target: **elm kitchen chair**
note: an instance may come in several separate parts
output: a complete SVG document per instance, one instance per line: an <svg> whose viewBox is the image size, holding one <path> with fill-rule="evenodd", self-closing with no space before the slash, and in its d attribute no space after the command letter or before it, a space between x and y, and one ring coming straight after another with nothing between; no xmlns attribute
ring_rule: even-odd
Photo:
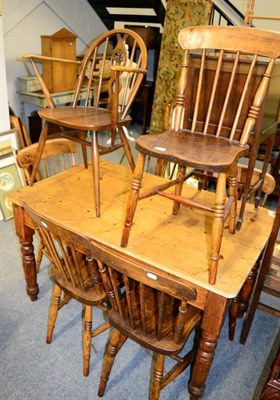
<svg viewBox="0 0 280 400"><path fill-rule="evenodd" d="M83 372L86 377L89 373L92 337L95 337L110 327L109 323L105 322L92 331L92 306L100 308L103 312L107 312L106 299L106 294L99 276L96 262L91 256L88 249L89 240L85 237L67 229L53 221L43 216L25 204L24 208L37 227L44 242L48 256L52 261L49 270L49 274L54 283L52 296L50 305L46 339L46 343L51 343L58 312L62 307L68 303L70 299L74 299L84 305L83 342ZM64 294L63 299L62 297L62 291Z"/></svg>
<svg viewBox="0 0 280 400"><path fill-rule="evenodd" d="M259 30L250 28L231 27L197 26L182 29L179 34L179 44L185 51L179 82L172 129L161 134L141 136L136 141L136 148L139 152L138 159L128 200L121 245L126 248L137 205L139 200L155 195L159 195L174 202L173 215L177 214L181 204L191 207L188 212L192 212L196 207L213 214L212 231L212 241L209 259L209 284L215 284L219 260L222 256L221 249L224 225L227 218L231 234L235 233L238 185L237 178L237 163L240 158L249 154L251 144L258 142L253 132L260 108L265 101L275 60L280 54L280 33ZM181 195L184 181L194 173L186 174L186 166L196 170L209 171L218 174L214 206L201 204L192 199L187 199ZM163 184L145 191L140 191L146 158L153 157L161 161L174 163L178 165L177 177ZM228 72L226 91L223 84L224 97L220 105L218 123L212 123L212 114L219 89L219 79L223 64ZM267 60L266 67L258 85L251 84L258 58ZM242 89L238 94L234 89L240 61L246 66L246 76ZM200 65L199 73L189 80L188 66L194 50L199 57ZM204 80L204 75L208 56L217 60L212 81ZM201 95L209 85L212 86L208 100ZM240 115L246 113L244 124L240 125ZM166 190L175 185L175 193ZM229 108L231 118L226 117ZM228 196L227 195L227 180L229 181ZM248 96L253 99L248 105ZM217 115L216 110L214 118L216 121ZM233 103L236 107L233 113ZM137 223L137 213L134 223Z"/></svg>
<svg viewBox="0 0 280 400"><path fill-rule="evenodd" d="M87 161L86 146L91 146L91 154L93 167L94 196L96 216L100 217L100 183L99 156L115 151L123 147L129 164L133 172L135 165L129 144L123 128L131 121L129 111L146 72L147 62L147 50L143 41L137 33L128 29L115 29L107 32L98 37L92 44L85 55L81 65L72 106L56 107L44 81L34 61L44 61L79 63L80 62L33 55L24 55L23 58L30 59L45 96L48 102L49 108L38 110L39 115L45 122L40 136L38 151L31 177L31 186L34 182L39 163L46 139L50 137L61 136L78 142L82 144L85 165L87 168ZM110 132L110 139L108 145L102 146L98 144L98 136L106 130ZM104 91L104 84L108 93L107 105L105 108L103 95ZM84 105L79 106L80 95L85 91ZM87 132L91 132L91 144L86 138ZM120 143L116 141L116 132L120 137ZM57 127L56 132L52 134L53 126Z"/></svg>
<svg viewBox="0 0 280 400"><path fill-rule="evenodd" d="M197 295L196 290L183 284L170 276L162 276L160 270L156 273L149 270L143 261L130 256L97 241L91 241L90 246L91 255L94 259L98 259L99 272L111 306L108 310L108 319L113 328L113 332L109 336L104 356L98 395L103 396L116 355L128 338L138 343L145 348L153 351L153 362L154 370L150 387L150 400L159 399L161 390L171 382L189 366L194 358L195 352L195 346L186 351L184 355L180 354L191 333L199 327L202 314L200 310L188 303L196 300ZM173 358L176 362L169 372L164 373L165 355Z"/></svg>
<svg viewBox="0 0 280 400"><path fill-rule="evenodd" d="M55 139L48 139L45 144L41 158L38 171L36 177L36 181L44 179L63 171L63 170L74 167L77 162L77 145L72 141L62 138L57 138ZM18 151L16 158L18 166L23 169L25 180L27 185L30 185L31 174L38 147L38 143L34 143L23 148ZM43 255L49 255L45 250L45 246L41 237L38 249L36 261L36 267L37 273L39 272Z"/></svg>

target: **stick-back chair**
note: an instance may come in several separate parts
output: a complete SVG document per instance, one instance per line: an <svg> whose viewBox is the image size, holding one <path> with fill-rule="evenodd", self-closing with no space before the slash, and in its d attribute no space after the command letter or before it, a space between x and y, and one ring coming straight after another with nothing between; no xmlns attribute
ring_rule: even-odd
<svg viewBox="0 0 280 400"><path fill-rule="evenodd" d="M237 199L237 162L241 157L249 154L251 144L256 142L254 127L261 107L266 97L276 57L280 55L279 39L280 33L259 30L248 28L230 27L196 26L182 29L179 34L179 44L185 51L178 87L178 92L172 129L161 134L140 136L136 141L136 149L140 152L135 170L132 187L128 201L124 227L121 243L123 247L127 246L129 235L138 200L157 194L174 201L173 214L177 214L181 204L192 208L197 207L213 214L212 237L209 272L209 284L215 284L225 220L229 219L229 231L235 234ZM186 198L181 195L184 181L190 176L186 172L187 167L204 171L211 171L218 175L214 205L210 207ZM149 190L140 192L141 184L146 156L178 164L177 178ZM267 59L263 75L258 85L250 84L259 57ZM196 77L188 77L188 68L193 52L199 55L198 60L200 67ZM212 82L208 79L204 80L208 54L216 60ZM240 65L245 59L245 66L243 87L236 93L235 87ZM224 65L228 72L227 81L219 82L221 70ZM211 87L209 98L205 99L202 95L207 85ZM224 95L222 101L218 96L222 84ZM229 181L228 202L226 188L227 177ZM245 111L245 117L241 127L239 122ZM166 190L175 185L175 193ZM217 113L216 98L219 102L219 113ZM248 96L253 99L248 105Z"/></svg>
<svg viewBox="0 0 280 400"><path fill-rule="evenodd" d="M180 354L190 334L199 324L201 317L201 311L190 304L197 296L195 289L187 286L170 275L165 276L158 271L152 271L144 262L93 240L90 247L92 256L98 258L99 272L111 306L108 312L108 318L113 330L109 336L103 360L103 365L98 392L98 396L103 396L115 357L128 337L145 348L150 349L153 353L154 370L151 385L150 399L157 400L160 395L160 391L178 376L193 360L195 351L193 349L184 355ZM164 367L165 355L173 358L176 362L173 368L164 375Z"/></svg>
<svg viewBox="0 0 280 400"><path fill-rule="evenodd" d="M82 144L84 160L87 168L87 161L86 146L91 146L91 154L93 166L94 195L96 212L96 216L100 217L100 191L99 156L115 151L123 146L129 165L133 171L135 166L129 143L122 127L128 125L131 120L129 111L146 72L147 60L147 52L144 42L138 34L128 29L114 29L103 34L94 41L85 55L80 68L72 106L60 107L56 108L53 100L35 62L37 60L45 62L70 62L79 64L79 62L60 59L54 59L42 56L26 55L22 57L30 59L47 100L49 108L37 111L45 122L40 136L38 152L31 178L31 185L33 184L45 142L50 133L51 126L58 126L54 136L63 136ZM109 131L111 136L107 146L98 144L98 134L105 131ZM86 134L91 132L91 142L87 141ZM107 92L107 99L104 107L104 91ZM120 142L116 141L117 131L120 137Z"/></svg>
<svg viewBox="0 0 280 400"><path fill-rule="evenodd" d="M49 275L54 283L49 312L46 340L47 343L51 343L58 312L70 299L74 299L84 305L83 342L83 372L86 377L89 373L92 336L93 338L110 327L109 323L105 322L92 331L92 307L95 306L106 312L107 308L105 304L106 296L98 271L96 262L91 256L88 249L89 239L67 229L55 222L41 215L29 206L24 203L24 208L39 230L43 239L52 262L49 269ZM64 296L62 300L62 292L64 292Z"/></svg>
<svg viewBox="0 0 280 400"><path fill-rule="evenodd" d="M45 144L41 158L38 171L36 175L36 181L42 180L58 173L64 170L75 166L77 161L76 159L77 145L72 141L62 138L58 138L54 139L48 139ZM18 166L23 169L25 180L27 185L30 185L32 171L38 148L38 143L34 143L19 150L16 158ZM39 271L43 255L48 255L45 251L45 246L42 237L38 247L38 251L36 259L36 266L37 274Z"/></svg>

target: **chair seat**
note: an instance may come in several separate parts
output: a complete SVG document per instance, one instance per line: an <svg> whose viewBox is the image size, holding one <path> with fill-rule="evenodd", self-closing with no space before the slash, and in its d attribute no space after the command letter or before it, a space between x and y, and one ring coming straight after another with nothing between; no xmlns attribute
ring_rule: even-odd
<svg viewBox="0 0 280 400"><path fill-rule="evenodd" d="M49 122L66 127L73 129L77 129L83 131L88 131L105 130L111 128L112 124L112 118L111 111L104 108L82 107L60 107L58 108L54 108L42 109L38 111L39 116L43 119ZM121 114L119 114L118 121L117 125L127 125L131 121L131 117L127 116L123 119L121 119Z"/></svg>
<svg viewBox="0 0 280 400"><path fill-rule="evenodd" d="M199 322L201 318L201 312L194 307L188 305L188 310L186 318L186 323L179 343L175 343L172 334L167 335L160 340L157 338L156 334L149 334L144 335L141 328L132 329L130 322L128 317L123 321L119 313L115 312L112 308L108 312L108 318L111 325L133 340L137 342L143 346L157 352L168 355L179 354L182 350L190 334ZM172 327L170 327L172 333Z"/></svg>
<svg viewBox="0 0 280 400"><path fill-rule="evenodd" d="M66 281L56 268L52 264L49 269L49 273L50 277L62 290L71 295L71 297L82 303L89 305L93 305L102 304L106 299L106 295L102 287L97 285L89 284L88 289L83 290L70 284L69 281Z"/></svg>
<svg viewBox="0 0 280 400"><path fill-rule="evenodd" d="M204 169L210 169L213 171L226 171L234 162L247 153L249 146L247 145L242 146L238 143L231 142L225 138L218 138L212 135L204 135L198 132L192 132L185 129L177 131L171 130L161 134L142 136L136 140L136 147L141 153L159 158L166 159L177 164L184 165Z"/></svg>

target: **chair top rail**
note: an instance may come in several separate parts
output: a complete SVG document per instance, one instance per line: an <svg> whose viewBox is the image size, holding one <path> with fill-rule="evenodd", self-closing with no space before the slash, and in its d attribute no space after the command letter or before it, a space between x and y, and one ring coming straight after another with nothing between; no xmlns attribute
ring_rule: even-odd
<svg viewBox="0 0 280 400"><path fill-rule="evenodd" d="M277 58L280 56L280 33L278 32L257 29L253 29L248 27L218 26L197 26L182 29L178 35L179 43L183 49L190 49L190 50L202 48L213 49L222 49L236 52L241 50L244 52L266 57Z"/></svg>

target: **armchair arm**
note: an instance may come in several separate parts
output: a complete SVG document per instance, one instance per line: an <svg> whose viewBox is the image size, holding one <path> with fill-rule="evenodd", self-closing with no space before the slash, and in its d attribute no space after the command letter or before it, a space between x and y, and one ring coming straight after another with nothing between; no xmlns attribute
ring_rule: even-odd
<svg viewBox="0 0 280 400"><path fill-rule="evenodd" d="M47 61L58 62L74 64L80 65L81 63L81 61L65 59L58 58L45 56L28 54L26 54L22 55L23 60L24 59Z"/></svg>

